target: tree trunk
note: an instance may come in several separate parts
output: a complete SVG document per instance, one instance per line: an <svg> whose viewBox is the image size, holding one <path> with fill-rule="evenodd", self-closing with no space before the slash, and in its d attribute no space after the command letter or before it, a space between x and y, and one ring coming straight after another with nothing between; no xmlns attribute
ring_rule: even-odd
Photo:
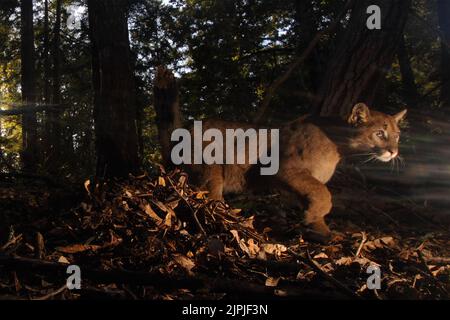
<svg viewBox="0 0 450 320"><path fill-rule="evenodd" d="M44 3L44 74L43 76L44 90L43 96L45 105L51 103L50 82L51 73L50 50L50 38L49 15L49 11L48 0L45 0ZM44 135L43 148L45 151L45 155L44 160L46 161L50 153L51 143L50 141L51 137L51 127L49 111L46 111L44 121ZM46 166L48 165L45 163Z"/></svg>
<svg viewBox="0 0 450 320"><path fill-rule="evenodd" d="M61 84L60 59L61 55L60 51L61 25L61 12L62 0L56 0L56 9L55 22L53 32L52 55L53 60L52 81L52 105L61 105ZM61 145L61 126L60 111L57 109L49 113L49 119L51 129L49 143L50 141L49 164L50 171L54 171L54 169L58 168L60 163Z"/></svg>
<svg viewBox="0 0 450 320"><path fill-rule="evenodd" d="M156 118L159 140L161 147L161 152L164 166L169 167L172 165L171 156L171 134L174 129L181 127L181 117L179 109L179 102L178 87L173 73L169 70L159 65L154 82L154 106L156 114Z"/></svg>
<svg viewBox="0 0 450 320"><path fill-rule="evenodd" d="M314 3L302 0L294 0L294 9L295 11L294 16L295 22L294 27L294 31L296 35L296 54L299 55L303 52L314 38L318 31L318 25L315 18ZM319 58L319 50L317 47L313 49L310 56L305 61L302 69L307 69L306 78L307 86L311 93L315 93L319 84L321 62Z"/></svg>
<svg viewBox="0 0 450 320"><path fill-rule="evenodd" d="M442 81L441 92L441 105L443 108L450 109L450 1L446 0L438 0L437 3L438 9L439 23L442 34L441 41L441 77Z"/></svg>
<svg viewBox="0 0 450 320"><path fill-rule="evenodd" d="M126 0L112 0L106 1L88 0L90 31L92 46L93 81L94 87L94 113L97 159L97 177L123 177L131 173L135 173L139 170L138 143L136 121L136 115L135 94L132 67L130 63L130 49L128 33Z"/></svg>
<svg viewBox="0 0 450 320"><path fill-rule="evenodd" d="M380 82L384 80L385 73L391 64L397 50L398 43L403 31L410 5L410 0L360 0L355 3L348 26L341 38L335 54L328 64L326 74L319 90L320 101L316 105L316 111L323 116L337 116L346 117L355 103L362 102L372 105L378 89ZM381 30L370 30L365 26L369 15L365 12L370 5L378 5L381 9L381 17L382 25Z"/></svg>
<svg viewBox="0 0 450 320"><path fill-rule="evenodd" d="M33 19L33 4L32 0L21 0L21 78L22 100L24 104L34 104L36 99L35 64L34 34ZM35 113L27 113L22 116L22 141L23 145L22 158L23 171L31 173L37 171L37 122Z"/></svg>
<svg viewBox="0 0 450 320"><path fill-rule="evenodd" d="M410 57L407 49L404 34L400 39L398 51L398 57L402 79L403 94L407 103L409 107L416 107L419 99L419 94L417 88L413 71L411 66Z"/></svg>

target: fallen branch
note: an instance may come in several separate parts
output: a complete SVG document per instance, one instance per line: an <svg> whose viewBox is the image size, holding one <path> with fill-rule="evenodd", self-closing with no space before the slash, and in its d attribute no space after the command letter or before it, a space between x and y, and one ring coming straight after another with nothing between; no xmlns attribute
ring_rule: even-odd
<svg viewBox="0 0 450 320"><path fill-rule="evenodd" d="M164 291L175 289L187 289L195 291L201 289L206 289L212 292L233 294L240 295L248 295L254 297L280 297L313 298L330 299L337 296L316 291L307 290L291 287L281 288L275 288L234 279L200 277L202 276L187 278L177 278L165 275L158 272L151 273L120 270L97 270L80 266L82 278L95 283L105 283L125 284L144 285L151 286ZM60 263L45 261L37 259L18 257L0 256L0 265L8 269L30 271L46 274L52 276L59 274L65 275L68 265ZM64 291L62 287L60 289L40 298L41 299L48 298Z"/></svg>

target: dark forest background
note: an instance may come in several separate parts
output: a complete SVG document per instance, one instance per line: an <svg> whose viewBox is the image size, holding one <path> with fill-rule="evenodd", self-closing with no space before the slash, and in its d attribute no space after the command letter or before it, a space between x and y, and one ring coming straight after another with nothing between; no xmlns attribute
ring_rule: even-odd
<svg viewBox="0 0 450 320"><path fill-rule="evenodd" d="M394 113L406 107L409 111L402 141L403 166L394 170L375 164L368 164L365 173L377 179L385 175L388 182L406 185L419 201L443 201L448 190L449 173L448 152L448 115L450 108L450 1L400 0L347 1L251 0L236 1L190 0L185 1L115 0L102 1L36 0L1 0L0 5L0 171L3 176L15 175L49 177L54 180L80 182L91 176L118 177L143 171L152 171L160 160L153 95L153 82L157 66L162 65L172 69L178 79L181 105L185 120L215 117L224 119L278 123L309 113L344 116L355 103L364 102L378 110ZM367 7L372 4L380 5L382 15L382 30L366 29Z"/></svg>

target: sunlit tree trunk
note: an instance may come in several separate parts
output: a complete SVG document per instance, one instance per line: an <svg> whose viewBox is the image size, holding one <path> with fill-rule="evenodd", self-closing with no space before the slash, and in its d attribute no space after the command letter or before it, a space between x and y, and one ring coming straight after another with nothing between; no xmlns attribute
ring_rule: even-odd
<svg viewBox="0 0 450 320"><path fill-rule="evenodd" d="M136 120L135 90L130 55L130 48L128 32L126 0L110 0L106 1L88 0L90 30L93 56L93 77L95 96L94 114L97 158L97 177L122 177L139 170L138 144Z"/></svg>
<svg viewBox="0 0 450 320"><path fill-rule="evenodd" d="M24 104L32 104L36 102L35 61L34 36L33 15L33 4L32 0L21 0L21 80L22 100ZM35 172L37 169L37 152L38 148L37 143L37 122L35 113L25 113L22 117L22 140L23 144L22 159L23 170L27 172Z"/></svg>
<svg viewBox="0 0 450 320"><path fill-rule="evenodd" d="M323 116L335 115L344 117L348 115L353 105L361 101L373 106L380 82L384 80L386 71L391 65L397 51L399 40L403 32L410 5L410 0L357 0L353 9L349 24L339 41L337 49L326 69L327 70L319 90L319 101L316 106L316 110ZM381 30L370 30L365 26L369 16L366 12L369 5L378 5L381 9Z"/></svg>

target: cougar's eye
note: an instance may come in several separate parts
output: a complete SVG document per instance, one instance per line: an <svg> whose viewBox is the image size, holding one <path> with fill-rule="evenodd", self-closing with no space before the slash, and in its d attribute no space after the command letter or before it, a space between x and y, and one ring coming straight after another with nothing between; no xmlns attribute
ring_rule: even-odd
<svg viewBox="0 0 450 320"><path fill-rule="evenodd" d="M376 132L376 136L381 139L384 139L385 137L384 131L380 130Z"/></svg>

